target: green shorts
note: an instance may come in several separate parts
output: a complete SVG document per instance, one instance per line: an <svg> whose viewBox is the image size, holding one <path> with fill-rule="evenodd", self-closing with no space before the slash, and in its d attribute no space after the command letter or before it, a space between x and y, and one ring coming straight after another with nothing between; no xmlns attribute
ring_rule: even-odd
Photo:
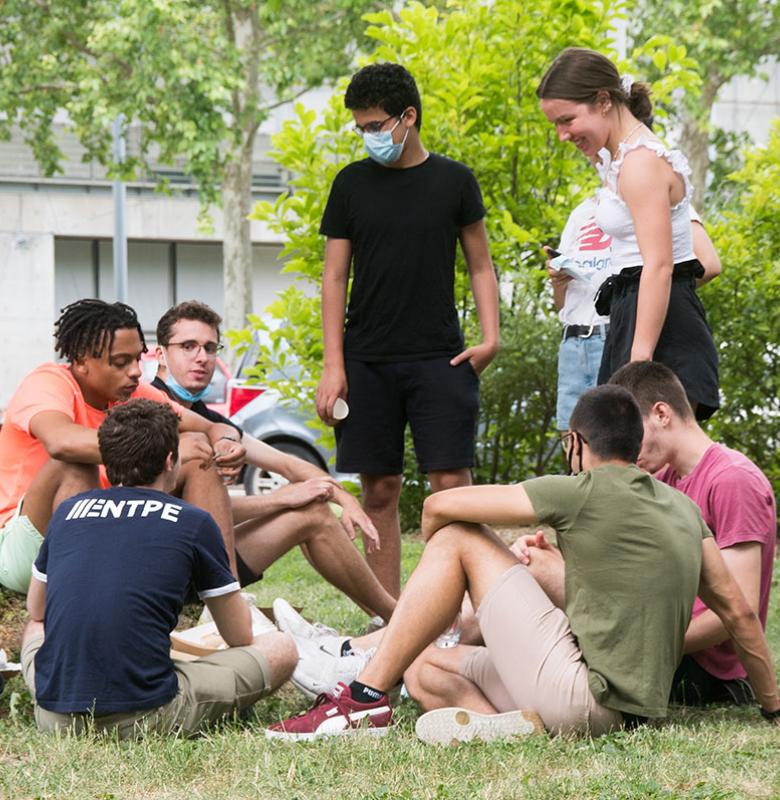
<svg viewBox="0 0 780 800"><path fill-rule="evenodd" d="M194 735L209 724L249 707L262 697L270 693L272 675L268 662L256 646L230 648L190 662L173 661L179 683L176 697L164 706L140 711L116 713L94 717L90 714L71 714L54 712L35 705L35 719L40 732L53 732L69 729L78 734L91 729L99 732L116 733L120 739L140 738L146 733ZM35 699L35 672L34 659L44 640L44 635L37 635L25 642L21 654L22 674L31 694Z"/></svg>
<svg viewBox="0 0 780 800"><path fill-rule="evenodd" d="M21 514L14 515L0 530L0 584L16 592L26 593L31 579L31 569L43 542L43 537L25 515Z"/></svg>

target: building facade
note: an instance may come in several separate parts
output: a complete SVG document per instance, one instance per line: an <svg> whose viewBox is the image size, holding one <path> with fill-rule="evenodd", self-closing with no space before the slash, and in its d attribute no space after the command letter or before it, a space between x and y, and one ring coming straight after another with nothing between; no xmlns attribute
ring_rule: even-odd
<svg viewBox="0 0 780 800"><path fill-rule="evenodd" d="M63 175L45 178L20 133L0 145L0 336L7 346L0 365L0 409L4 408L20 379L37 363L53 358L52 327L61 307L83 297L98 297L112 302L115 298L112 246L114 210L111 182L100 165L81 161L82 148L63 125L57 135L64 154ZM222 275L222 210L212 208L213 228L208 234L198 227L199 201L194 186L182 173L154 168L150 180L126 184L125 228L128 240L128 302L138 311L143 329L152 339L157 319L172 304L192 298L203 299L221 313L223 304ZM260 222L252 222L253 262L253 306L260 311L293 279L280 271L281 239ZM287 184L285 174L266 156L271 144L268 130L257 136L253 169L253 200L274 200ZM171 182L171 195L156 192L155 175L162 175ZM128 146L132 151L134 131L130 131Z"/></svg>

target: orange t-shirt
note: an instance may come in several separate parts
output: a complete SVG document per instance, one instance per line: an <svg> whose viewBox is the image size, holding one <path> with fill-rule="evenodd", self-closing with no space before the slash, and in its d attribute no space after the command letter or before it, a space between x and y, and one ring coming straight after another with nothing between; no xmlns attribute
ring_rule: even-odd
<svg viewBox="0 0 780 800"><path fill-rule="evenodd" d="M38 471L50 457L44 446L30 433L30 422L36 414L46 411L55 411L63 413L76 424L96 430L106 417L106 410L95 409L87 404L80 388L67 365L48 363L38 367L23 380L14 394L6 411L0 435L0 527L12 516L20 500ZM183 408L163 393L143 381L131 396L149 399L171 405L180 416ZM105 487L109 486L104 467L100 465L101 484Z"/></svg>

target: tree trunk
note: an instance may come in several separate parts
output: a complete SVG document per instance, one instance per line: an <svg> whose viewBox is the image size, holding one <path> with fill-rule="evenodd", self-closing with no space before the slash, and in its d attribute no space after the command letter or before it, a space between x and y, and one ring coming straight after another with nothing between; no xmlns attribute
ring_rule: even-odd
<svg viewBox="0 0 780 800"><path fill-rule="evenodd" d="M251 199L252 153L251 147L244 147L234 160L227 165L222 189L224 218L223 262L224 310L224 329L239 329L246 325L246 317L253 309L252 290L252 247L249 222L247 216L250 211Z"/></svg>
<svg viewBox="0 0 780 800"><path fill-rule="evenodd" d="M724 79L716 73L706 77L700 98L701 110L697 115L688 107L681 112L682 125L682 138L681 149L687 157L691 170L691 181L694 187L693 204L699 213L704 213L704 209L710 158L709 150L710 138L710 120L712 108Z"/></svg>
<svg viewBox="0 0 780 800"><path fill-rule="evenodd" d="M224 232L223 255L224 325L226 329L243 328L247 323L247 315L253 311L252 289L253 269L250 224L247 218L251 208L252 162L255 136L260 122L258 65L260 32L258 2L225 2L226 33L241 53L243 69L242 87L233 92L233 111L237 128L240 133L228 156L223 185Z"/></svg>
<svg viewBox="0 0 780 800"><path fill-rule="evenodd" d="M704 202L706 191L707 174L709 169L709 135L707 130L701 126L700 122L687 113L683 113L682 147L691 168L691 174L690 178L694 188L693 197L693 204L699 213L704 213Z"/></svg>

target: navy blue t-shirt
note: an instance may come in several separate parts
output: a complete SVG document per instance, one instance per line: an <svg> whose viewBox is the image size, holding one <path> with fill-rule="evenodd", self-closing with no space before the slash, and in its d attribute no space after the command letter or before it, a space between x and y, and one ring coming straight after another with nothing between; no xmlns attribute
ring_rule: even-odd
<svg viewBox="0 0 780 800"><path fill-rule="evenodd" d="M149 489L117 487L80 494L62 503L55 513L33 568L33 577L46 583L45 640L35 659L36 702L43 708L57 712L93 712L98 715L155 708L170 702L178 691L177 679L171 658L169 634L175 627L189 586L193 584L201 600L240 590L231 571L219 528L209 514L167 494Z"/></svg>

